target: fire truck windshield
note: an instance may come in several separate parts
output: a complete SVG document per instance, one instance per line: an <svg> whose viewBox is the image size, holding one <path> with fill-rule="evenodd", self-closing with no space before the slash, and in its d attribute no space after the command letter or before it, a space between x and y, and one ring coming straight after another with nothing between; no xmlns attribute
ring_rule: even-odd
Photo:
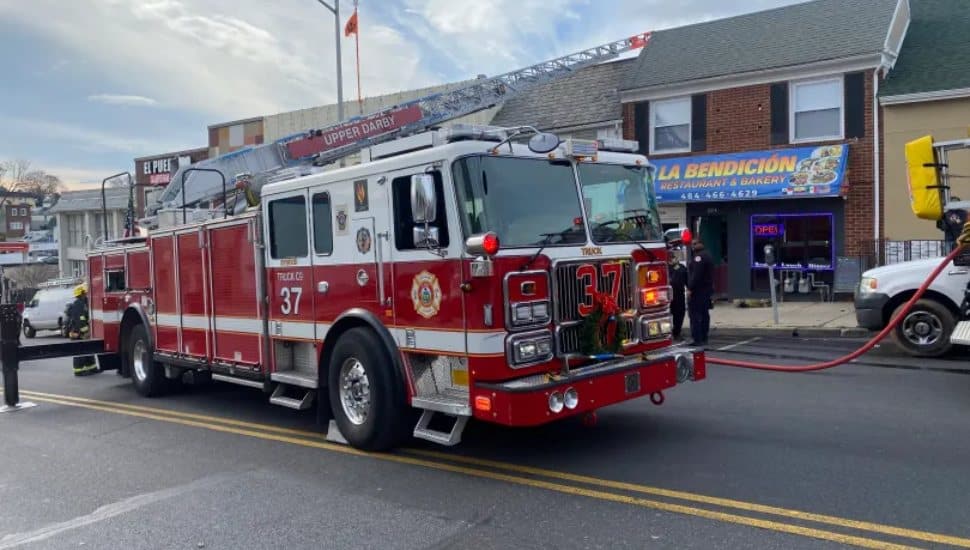
<svg viewBox="0 0 970 550"><path fill-rule="evenodd" d="M462 223L468 235L492 231L498 235L503 248L568 245L581 244L587 242L572 165L568 162L552 162L542 159L483 156L472 156L459 159L453 164L453 172L462 213Z"/></svg>
<svg viewBox="0 0 970 550"><path fill-rule="evenodd" d="M589 218L592 237L597 244L626 241L654 241L663 238L651 173L646 167L588 163L582 163L577 167L587 214Z"/></svg>
<svg viewBox="0 0 970 550"><path fill-rule="evenodd" d="M492 231L498 235L504 248L585 244L586 236L572 163L566 161L490 156L472 156L458 159L452 167L462 214L462 223L467 236ZM650 171L644 167L607 164L582 163L578 165L577 170L594 240L599 243L661 240L662 236Z"/></svg>

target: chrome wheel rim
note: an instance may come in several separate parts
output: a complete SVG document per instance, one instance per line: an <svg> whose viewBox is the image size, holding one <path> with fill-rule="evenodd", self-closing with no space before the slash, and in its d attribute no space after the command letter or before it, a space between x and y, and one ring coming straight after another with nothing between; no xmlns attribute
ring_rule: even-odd
<svg viewBox="0 0 970 550"><path fill-rule="evenodd" d="M925 311L916 311L908 314L904 319L902 323L902 331L906 339L911 343L918 346L930 346L935 344L942 339L944 329L942 320L935 314Z"/></svg>
<svg viewBox="0 0 970 550"><path fill-rule="evenodd" d="M342 409L347 419L354 425L361 425L366 421L369 412L371 397L369 387L369 381L363 365L359 360L353 357L348 357L341 366L339 380L339 393Z"/></svg>
<svg viewBox="0 0 970 550"><path fill-rule="evenodd" d="M137 340L134 345L132 351L133 357L132 357L135 376L141 381L147 380L147 371L145 361L145 357L147 354L147 347L143 340Z"/></svg>

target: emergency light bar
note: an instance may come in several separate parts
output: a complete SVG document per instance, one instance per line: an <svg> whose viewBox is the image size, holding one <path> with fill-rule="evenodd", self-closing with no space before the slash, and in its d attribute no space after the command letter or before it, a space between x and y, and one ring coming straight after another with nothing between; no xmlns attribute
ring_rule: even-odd
<svg viewBox="0 0 970 550"><path fill-rule="evenodd" d="M500 142L508 138L508 129L497 126L457 123L440 130L440 134L446 142L465 140L472 140L493 141Z"/></svg>
<svg viewBox="0 0 970 550"><path fill-rule="evenodd" d="M565 156L576 158L591 158L596 156L598 152L598 141L577 140L572 138L568 138L563 142L564 152Z"/></svg>
<svg viewBox="0 0 970 550"><path fill-rule="evenodd" d="M610 138L605 138L597 140L597 144L600 150L618 152L635 153L639 151L639 145L638 141Z"/></svg>

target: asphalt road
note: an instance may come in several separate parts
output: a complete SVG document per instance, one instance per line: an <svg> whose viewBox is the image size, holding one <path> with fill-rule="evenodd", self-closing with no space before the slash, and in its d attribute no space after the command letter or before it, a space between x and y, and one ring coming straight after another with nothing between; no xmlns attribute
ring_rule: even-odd
<svg viewBox="0 0 970 550"><path fill-rule="evenodd" d="M20 376L23 397L39 406L0 417L0 548L550 548L831 548L847 546L970 547L970 370L964 357L914 361L883 347L854 364L813 374L767 373L711 365L708 380L673 389L659 408L644 399L601 410L595 428L572 420L536 429L513 430L471 423L459 448L445 449L418 442L391 455L366 455L322 439L311 414L270 406L261 392L220 383L153 400L137 397L127 380L108 372L82 379L71 376L69 358L23 364ZM713 341L717 356L789 364L831 358L853 348L859 341L764 338L751 341Z"/></svg>

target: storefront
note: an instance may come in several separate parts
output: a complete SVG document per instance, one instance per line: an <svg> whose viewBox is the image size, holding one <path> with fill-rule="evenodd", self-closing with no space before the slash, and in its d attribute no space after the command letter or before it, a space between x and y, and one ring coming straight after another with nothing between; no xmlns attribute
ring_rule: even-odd
<svg viewBox="0 0 970 550"><path fill-rule="evenodd" d="M671 210L678 205L684 207L686 222L705 244L716 265L716 285L719 296L732 298L763 297L770 293L765 247L770 244L775 251L775 265L785 298L810 297L817 298L819 289L831 288L837 259L843 248L846 184L844 177L848 151L848 145L830 145L733 154L655 159L657 193L661 209Z"/></svg>

